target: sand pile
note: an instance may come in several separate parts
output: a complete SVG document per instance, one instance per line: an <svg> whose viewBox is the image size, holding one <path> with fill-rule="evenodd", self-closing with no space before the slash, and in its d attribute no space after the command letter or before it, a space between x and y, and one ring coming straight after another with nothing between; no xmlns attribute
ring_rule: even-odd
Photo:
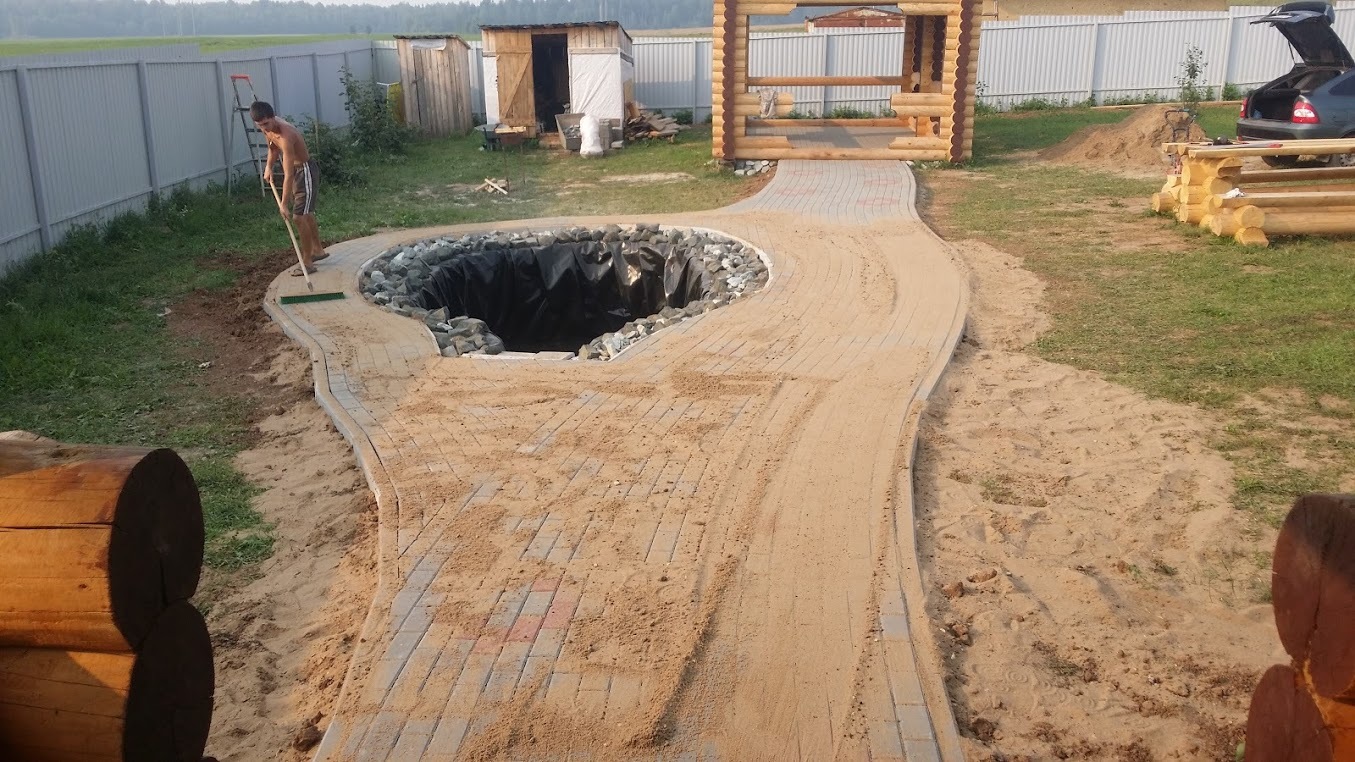
<svg viewBox="0 0 1355 762"><path fill-rule="evenodd" d="M1173 139L1173 127L1167 120L1168 112L1177 107L1165 105L1150 105L1139 108L1128 118L1120 123L1083 128L1064 141L1041 152L1039 157L1045 161L1136 175L1161 174L1167 169L1168 162L1161 152L1160 145ZM1192 127L1189 137L1192 141L1208 139L1203 130L1197 125ZM1173 115L1174 122L1180 115Z"/></svg>

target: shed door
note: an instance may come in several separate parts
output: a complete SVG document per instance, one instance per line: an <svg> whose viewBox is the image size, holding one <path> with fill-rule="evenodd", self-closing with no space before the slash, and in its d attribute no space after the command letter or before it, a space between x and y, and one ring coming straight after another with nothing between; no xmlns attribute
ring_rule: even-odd
<svg viewBox="0 0 1355 762"><path fill-rule="evenodd" d="M499 81L500 108L502 122L510 126L524 126L534 131L536 120L532 66L532 57L530 52L499 52L497 56L497 73Z"/></svg>
<svg viewBox="0 0 1355 762"><path fill-rule="evenodd" d="M410 47L415 67L413 84L416 113L409 115L425 134L438 137L446 137L453 132L454 126L451 122L451 76L446 41L423 41L419 40Z"/></svg>

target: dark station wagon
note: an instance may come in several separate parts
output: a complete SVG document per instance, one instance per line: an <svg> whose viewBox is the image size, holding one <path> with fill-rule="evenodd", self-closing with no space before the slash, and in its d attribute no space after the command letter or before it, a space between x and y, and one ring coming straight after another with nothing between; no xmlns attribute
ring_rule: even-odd
<svg viewBox="0 0 1355 762"><path fill-rule="evenodd" d="M1321 139L1355 137L1355 60L1334 29L1335 9L1327 2L1294 2L1280 6L1254 24L1268 23L1287 38L1298 59L1291 72L1262 86L1249 95L1242 107L1237 124L1237 136L1243 140L1274 140ZM1266 162L1274 166L1294 166L1300 157L1265 157ZM1322 157L1327 162L1350 166L1355 163L1355 155Z"/></svg>

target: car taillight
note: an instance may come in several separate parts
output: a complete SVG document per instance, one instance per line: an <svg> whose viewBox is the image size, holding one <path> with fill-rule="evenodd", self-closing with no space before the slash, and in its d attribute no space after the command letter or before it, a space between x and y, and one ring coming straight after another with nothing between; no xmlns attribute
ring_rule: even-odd
<svg viewBox="0 0 1355 762"><path fill-rule="evenodd" d="M1250 96L1248 96L1244 99L1240 109L1239 114L1239 118L1244 119L1248 117L1249 106L1250 100Z"/></svg>
<svg viewBox="0 0 1355 762"><path fill-rule="evenodd" d="M1318 114L1310 101L1302 96L1295 101L1291 122L1301 124L1316 124L1321 122Z"/></svg>

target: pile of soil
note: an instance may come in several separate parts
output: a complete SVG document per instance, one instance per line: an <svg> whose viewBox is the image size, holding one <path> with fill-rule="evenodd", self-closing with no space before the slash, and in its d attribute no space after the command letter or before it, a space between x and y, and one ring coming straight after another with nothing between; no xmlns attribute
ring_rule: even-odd
<svg viewBox="0 0 1355 762"><path fill-rule="evenodd" d="M1087 127L1080 130L1064 141L1041 152L1038 158L1051 162L1138 176L1164 174L1168 167L1167 159L1160 150L1162 144L1173 140L1173 129L1167 118L1167 113L1177 107L1168 105L1149 105L1138 108L1128 119L1116 124ZM1198 125L1193 125L1187 139L1193 141L1206 140L1207 136Z"/></svg>

